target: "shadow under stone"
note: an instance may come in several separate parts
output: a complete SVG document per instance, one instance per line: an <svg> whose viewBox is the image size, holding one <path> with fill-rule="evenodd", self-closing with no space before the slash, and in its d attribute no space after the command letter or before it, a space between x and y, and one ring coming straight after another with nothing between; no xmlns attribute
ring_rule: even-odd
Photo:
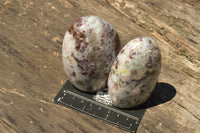
<svg viewBox="0 0 200 133"><path fill-rule="evenodd" d="M147 102L139 106L134 108L135 109L145 109L153 107L167 102L171 100L176 94L176 89L171 85L170 84L161 82L162 83L157 83L152 94L148 100L147 101Z"/></svg>

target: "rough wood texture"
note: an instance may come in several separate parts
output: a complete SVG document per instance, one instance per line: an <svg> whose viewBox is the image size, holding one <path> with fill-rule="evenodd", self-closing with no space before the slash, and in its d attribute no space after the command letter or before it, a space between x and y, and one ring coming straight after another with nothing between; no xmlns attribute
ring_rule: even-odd
<svg viewBox="0 0 200 133"><path fill-rule="evenodd" d="M162 132L167 133L177 132L200 133L200 59L200 0L153 0L142 0L138 1L134 0L99 0L95 1L91 0L82 1L64 0L1 0L0 3L0 103L0 132L3 133L49 132L56 133L62 133L81 132L85 133L108 132L127 132L95 119L67 108L54 104L52 100L67 79L64 72L61 57L61 46L63 37L66 30L69 25L80 16L91 15L96 15L105 19L112 23L117 30L120 36L122 47L130 40L139 36L149 36L155 39L161 50L162 54L162 70L159 79L159 83L157 87L160 92L153 96L158 99L152 106L147 109L138 129L138 133L158 133ZM176 90L176 95L173 91Z"/></svg>

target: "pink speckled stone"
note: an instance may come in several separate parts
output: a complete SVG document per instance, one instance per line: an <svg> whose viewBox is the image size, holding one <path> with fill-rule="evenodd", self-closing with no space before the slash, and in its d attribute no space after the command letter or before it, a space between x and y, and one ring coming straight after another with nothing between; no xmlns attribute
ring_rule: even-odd
<svg viewBox="0 0 200 133"><path fill-rule="evenodd" d="M141 38L137 38L133 40L132 40L127 44L125 45L118 55L113 64L111 70L110 75L109 73L108 86L109 94L113 105L120 108L131 108L139 105L145 102L150 96L157 82L161 67L161 54L159 49L157 45L154 40L148 37L145 37Z"/></svg>
<svg viewBox="0 0 200 133"><path fill-rule="evenodd" d="M80 90L87 92L95 92L106 86L106 84L110 70L112 64L118 53L117 51L119 44L118 37L116 31L112 25L108 22L96 16L86 16L80 18L69 27L65 34L63 42L62 50L62 54L65 73L74 86Z"/></svg>

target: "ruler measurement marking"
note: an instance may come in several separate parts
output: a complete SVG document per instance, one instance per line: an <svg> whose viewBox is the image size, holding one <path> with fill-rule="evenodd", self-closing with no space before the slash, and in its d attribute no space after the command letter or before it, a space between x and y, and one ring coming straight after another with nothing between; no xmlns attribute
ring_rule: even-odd
<svg viewBox="0 0 200 133"><path fill-rule="evenodd" d="M57 100L59 103L61 100L60 96Z"/></svg>
<svg viewBox="0 0 200 133"><path fill-rule="evenodd" d="M75 110L86 114L93 117L104 121L122 129L135 133L135 132L137 129L140 118L143 114L144 110L141 110L139 114L133 110L134 111L129 111L118 109L117 109L111 105L106 105L102 103L98 102L91 97L94 95L84 94L83 93L74 91L71 89L75 87L71 86L71 85L70 81L68 81L59 92L55 98L54 97L54 102L56 102Z"/></svg>
<svg viewBox="0 0 200 133"><path fill-rule="evenodd" d="M130 129L132 125L131 123L128 128Z"/></svg>
<svg viewBox="0 0 200 133"><path fill-rule="evenodd" d="M107 114L105 118L105 120L107 120L108 114Z"/></svg>
<svg viewBox="0 0 200 133"><path fill-rule="evenodd" d="M82 109L83 112L84 110L86 106L85 105Z"/></svg>
<svg viewBox="0 0 200 133"><path fill-rule="evenodd" d="M67 106L71 106L70 107L75 109L76 110L80 110L78 111L83 112L87 114L95 117L103 120L103 118L95 115L87 112L83 110L81 110L72 106L61 101L59 102ZM106 119L106 121L115 125L117 125L125 129L129 128L130 126L129 127L121 125L119 125L119 124L112 121Z"/></svg>
<svg viewBox="0 0 200 133"><path fill-rule="evenodd" d="M110 110L119 114L121 114L125 116L129 116L128 117L133 119L137 121L138 121L138 118L131 115L125 113L111 108L111 107L103 105L103 104L96 102L90 99L84 97L73 92L67 90L67 93L75 96L83 99L92 103L100 106L104 106L104 108L109 109L110 112ZM92 104L89 105L92 106Z"/></svg>
<svg viewBox="0 0 200 133"><path fill-rule="evenodd" d="M118 113L117 116L118 118L120 114L125 116L127 117L126 120L130 120L128 119L131 118L135 120L136 120L136 124L137 124L138 118L133 116L117 110L111 108L111 107L103 105L103 104L97 102L82 96L70 91L66 90L64 90L64 96L66 96L66 94L72 95L73 96L72 99L75 99L75 97L79 98L77 99L82 101L79 102L83 103L84 102L83 100L90 102L90 107L92 107L93 103L95 106L95 104L101 107L97 108L100 110L102 109L102 105L105 109L109 109L108 110L107 114L105 118L94 115L96 114L94 112L93 114L85 111L86 106L85 106L81 109L78 108L73 106L73 103L69 104L63 102L64 97L63 96L58 98L57 101L63 104L64 105L68 106L74 109L94 117L104 120L109 123L113 124L119 127L127 130L132 131L131 128L134 125L130 124L129 126L126 126L119 124L119 120L118 122L114 122L110 120L107 119L109 115L107 115L111 113L109 112L112 111Z"/></svg>

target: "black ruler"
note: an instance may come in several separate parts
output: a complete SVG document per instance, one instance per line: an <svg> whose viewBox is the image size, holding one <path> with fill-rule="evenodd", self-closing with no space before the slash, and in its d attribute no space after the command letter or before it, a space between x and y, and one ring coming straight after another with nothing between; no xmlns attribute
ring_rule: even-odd
<svg viewBox="0 0 200 133"><path fill-rule="evenodd" d="M145 111L145 109L128 109L130 110L116 108L116 107L105 105L101 103L94 100L95 93L88 93L82 92L77 89L72 85L70 81L67 81L65 84L54 99L54 102L68 107L96 118L104 121L125 130L132 132L136 132L136 131Z"/></svg>

